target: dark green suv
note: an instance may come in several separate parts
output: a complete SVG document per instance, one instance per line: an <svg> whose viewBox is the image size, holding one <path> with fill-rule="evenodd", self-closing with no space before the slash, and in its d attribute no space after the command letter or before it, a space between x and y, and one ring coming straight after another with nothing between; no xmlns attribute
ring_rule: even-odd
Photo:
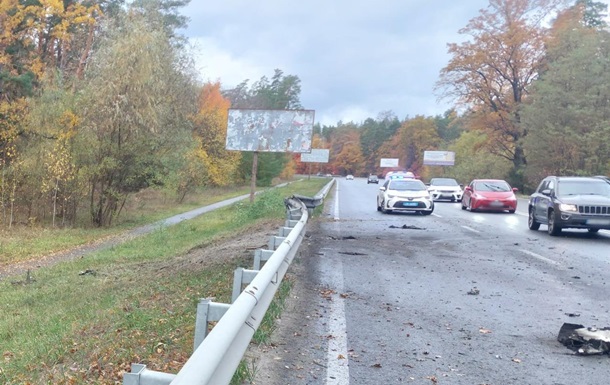
<svg viewBox="0 0 610 385"><path fill-rule="evenodd" d="M529 198L529 212L528 227L532 230L538 230L541 224L547 224L549 234L554 236L559 235L564 228L586 229L591 233L597 232L601 229L610 229L610 184L603 179L595 177L549 176L542 180L537 189Z"/></svg>

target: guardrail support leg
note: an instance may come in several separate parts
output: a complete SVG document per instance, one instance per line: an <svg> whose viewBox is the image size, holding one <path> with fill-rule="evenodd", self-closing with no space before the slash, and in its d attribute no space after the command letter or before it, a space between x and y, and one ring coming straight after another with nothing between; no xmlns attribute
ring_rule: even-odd
<svg viewBox="0 0 610 385"><path fill-rule="evenodd" d="M232 304L236 299L241 294L243 286L252 282L260 270L249 270L242 268L237 268L234 272L234 276L232 296Z"/></svg>
<svg viewBox="0 0 610 385"><path fill-rule="evenodd" d="M131 364L131 373L125 373L123 377L123 385L169 385L177 375L167 373L154 371L146 369L146 365L138 364Z"/></svg>
<svg viewBox="0 0 610 385"><path fill-rule="evenodd" d="M285 237L272 236L269 240L268 249L272 250L276 250L286 238Z"/></svg>
<svg viewBox="0 0 610 385"><path fill-rule="evenodd" d="M226 304L212 302L211 299L201 299L197 307L194 343L194 349L195 351L207 335L209 322L219 321L227 310L229 309L230 305Z"/></svg>
<svg viewBox="0 0 610 385"><path fill-rule="evenodd" d="M266 262L270 258L273 253L273 250L260 249L256 249L254 254L254 258L253 269L256 270L260 270L263 264L262 262Z"/></svg>

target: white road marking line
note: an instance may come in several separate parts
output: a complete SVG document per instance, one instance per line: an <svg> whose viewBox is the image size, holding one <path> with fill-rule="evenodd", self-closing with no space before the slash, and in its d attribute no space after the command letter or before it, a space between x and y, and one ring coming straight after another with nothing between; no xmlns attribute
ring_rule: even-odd
<svg viewBox="0 0 610 385"><path fill-rule="evenodd" d="M536 253L523 249L518 250L526 254L544 262L548 263L552 265L558 266L561 264L560 263L551 259L545 257Z"/></svg>
<svg viewBox="0 0 610 385"><path fill-rule="evenodd" d="M476 233L480 233L481 232L477 230L467 226L463 225L461 227L472 232Z"/></svg>
<svg viewBox="0 0 610 385"><path fill-rule="evenodd" d="M442 218L442 216L435 213L430 214L439 218Z"/></svg>
<svg viewBox="0 0 610 385"><path fill-rule="evenodd" d="M336 188L335 189L335 195L333 211L334 220L337 221L339 220L339 184L337 181L335 184Z"/></svg>
<svg viewBox="0 0 610 385"><path fill-rule="evenodd" d="M329 273L329 279L336 291L332 296L329 309L328 320L329 334L331 338L328 338L327 363L327 372L325 385L349 385L349 364L347 342L347 331L345 313L345 304L342 295L344 289L343 270L341 260L334 262L334 266Z"/></svg>

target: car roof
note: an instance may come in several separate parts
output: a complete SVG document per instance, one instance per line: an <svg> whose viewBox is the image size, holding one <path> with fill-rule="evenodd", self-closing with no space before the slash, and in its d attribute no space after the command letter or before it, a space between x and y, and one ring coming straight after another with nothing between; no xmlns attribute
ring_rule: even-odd
<svg viewBox="0 0 610 385"><path fill-rule="evenodd" d="M501 179L473 179L473 182L504 182L509 183L505 180Z"/></svg>
<svg viewBox="0 0 610 385"><path fill-rule="evenodd" d="M577 181L575 180L588 181L596 181L603 180L604 177L590 176L550 176L556 178L561 181L562 180L572 180Z"/></svg>

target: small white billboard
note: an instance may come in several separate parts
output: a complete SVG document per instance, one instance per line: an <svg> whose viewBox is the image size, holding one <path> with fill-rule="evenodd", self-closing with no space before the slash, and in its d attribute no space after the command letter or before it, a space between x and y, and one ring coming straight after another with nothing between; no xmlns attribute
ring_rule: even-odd
<svg viewBox="0 0 610 385"><path fill-rule="evenodd" d="M381 158L380 161L380 167L398 167L399 163L399 159L397 158Z"/></svg>
<svg viewBox="0 0 610 385"><path fill-rule="evenodd" d="M312 149L310 153L301 153L301 162L322 163L329 163L329 149Z"/></svg>
<svg viewBox="0 0 610 385"><path fill-rule="evenodd" d="M451 151L424 151L424 155L423 164L428 165L453 166L455 162L455 153Z"/></svg>

